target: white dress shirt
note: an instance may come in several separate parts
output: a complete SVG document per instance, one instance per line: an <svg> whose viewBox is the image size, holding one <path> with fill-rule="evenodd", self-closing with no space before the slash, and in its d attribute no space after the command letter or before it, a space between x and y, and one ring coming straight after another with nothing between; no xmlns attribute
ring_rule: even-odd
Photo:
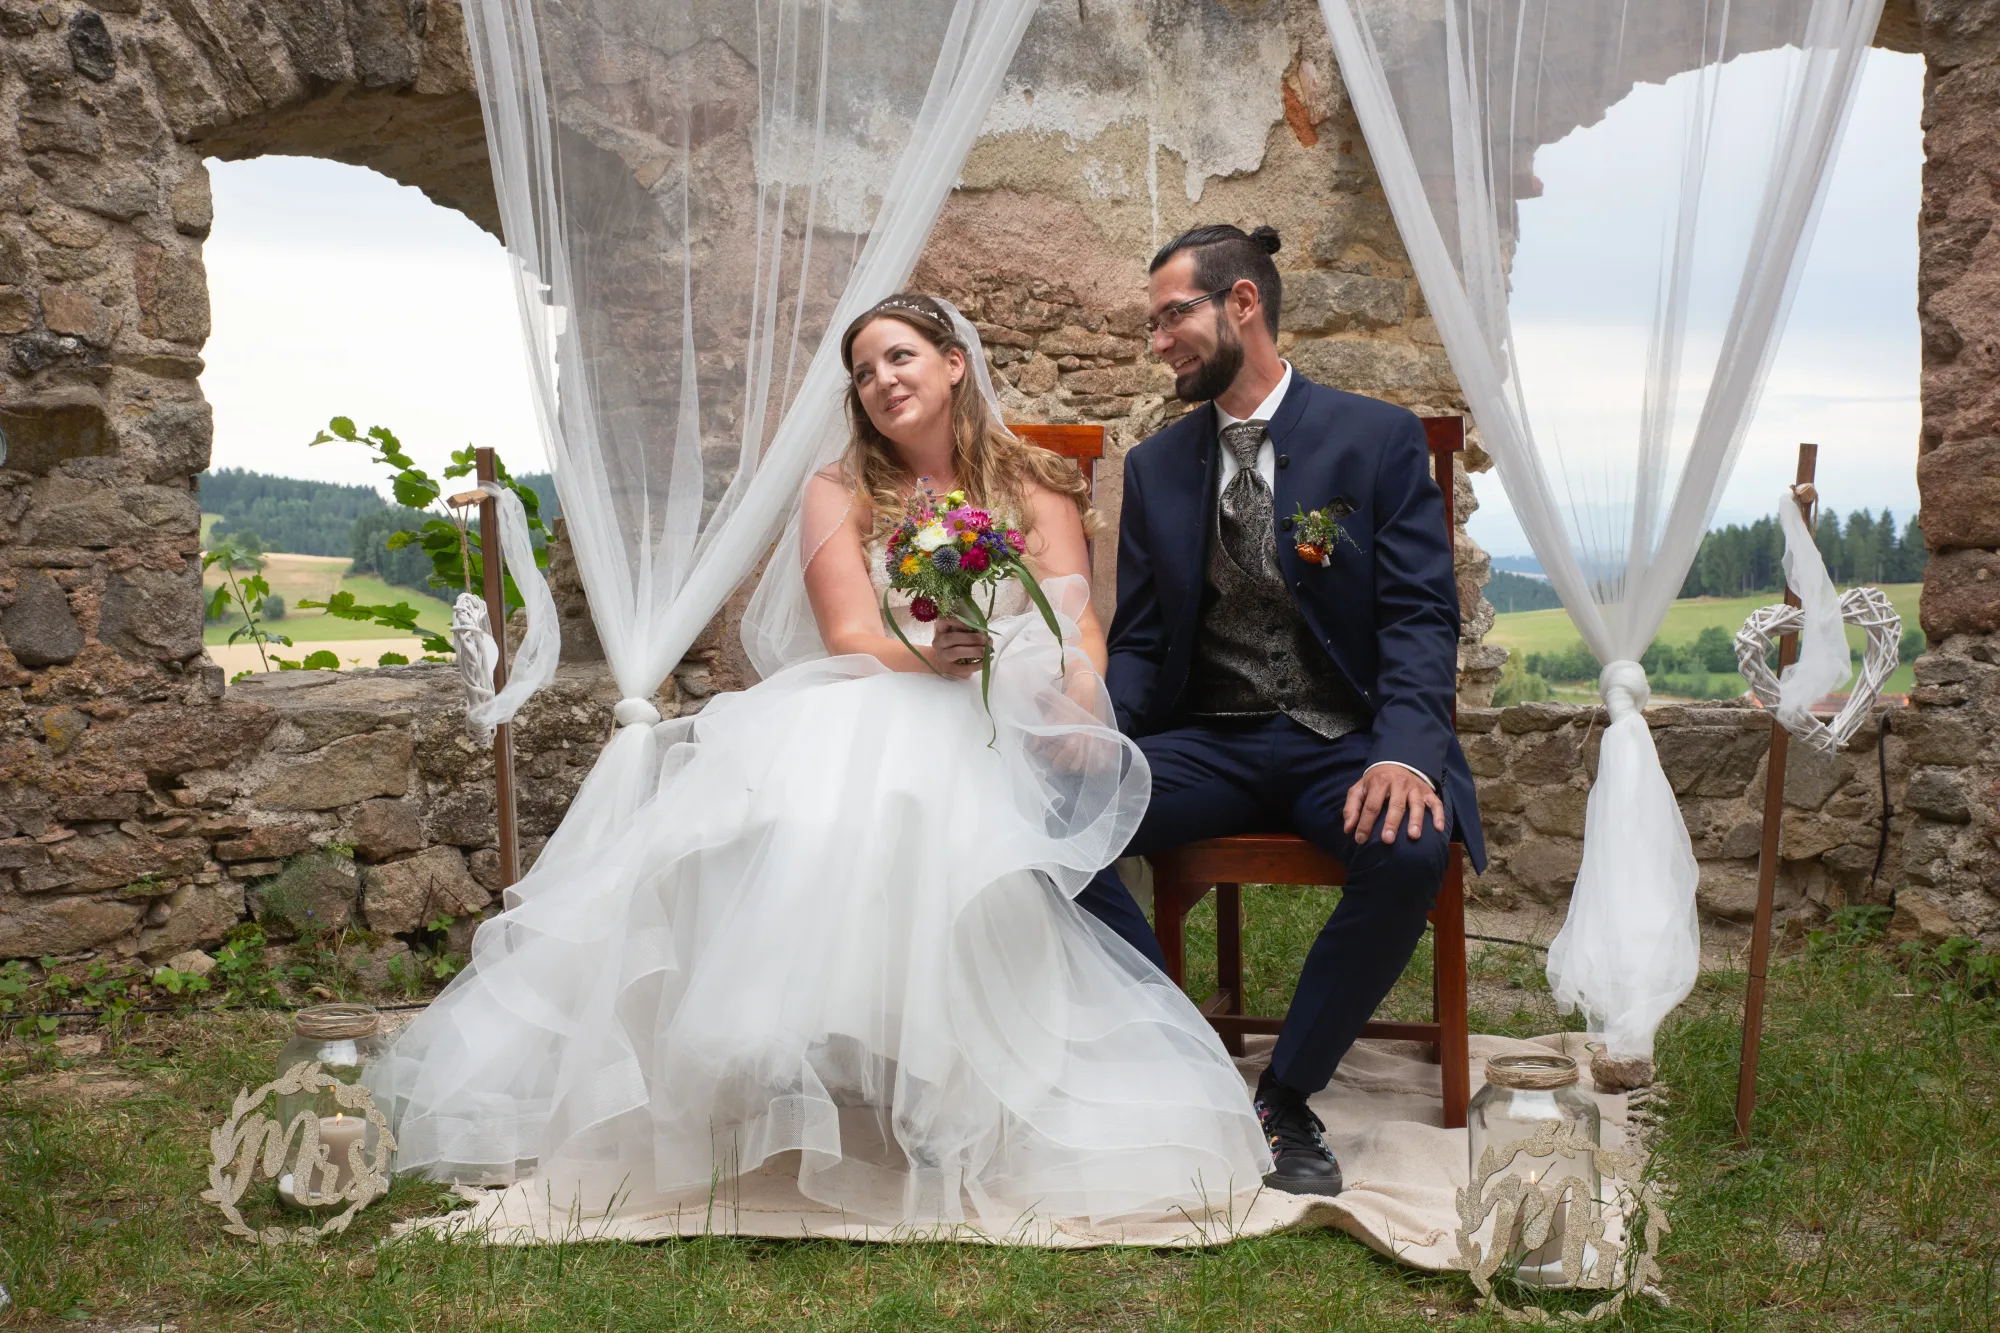
<svg viewBox="0 0 2000 1333"><path fill-rule="evenodd" d="M1253 412L1250 419L1269 421L1274 418L1293 380L1293 369L1289 362L1283 362L1283 374L1275 387ZM1256 465L1268 488L1275 492L1275 446L1267 434L1258 451ZM1226 447L1219 449L1221 459L1218 495L1242 467L1232 452ZM1214 405L1218 420L1218 430L1246 419L1233 416L1217 401Z"/></svg>
<svg viewBox="0 0 2000 1333"><path fill-rule="evenodd" d="M1253 412L1251 418L1238 418L1229 413L1218 401L1213 404L1218 420L1218 436L1221 429L1246 419L1253 419L1268 422L1274 419L1293 380L1293 369L1289 362L1284 362L1284 371L1275 387ZM1270 490L1275 494L1275 446L1268 433L1258 450L1255 466ZM1243 467L1229 448L1218 446L1220 459L1218 495ZM1435 790L1435 784L1429 776L1410 766L1396 761L1385 760L1369 766L1371 770L1382 764L1391 764L1414 773Z"/></svg>

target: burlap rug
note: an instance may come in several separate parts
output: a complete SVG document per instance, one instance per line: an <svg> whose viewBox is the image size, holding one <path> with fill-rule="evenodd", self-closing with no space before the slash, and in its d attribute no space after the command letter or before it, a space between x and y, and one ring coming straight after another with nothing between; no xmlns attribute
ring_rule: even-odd
<svg viewBox="0 0 2000 1333"><path fill-rule="evenodd" d="M651 1241L702 1234L888 1242L931 1241L1075 1248L1115 1245L1163 1248L1217 1245L1248 1236L1309 1227L1329 1227L1348 1233L1385 1255L1422 1270L1457 1268L1455 1191L1468 1179L1466 1130L1443 1128L1439 1069L1416 1043L1363 1041L1344 1060L1335 1082L1312 1100L1343 1169L1347 1188L1335 1198L1302 1197L1260 1188L1219 1203L1207 1213L1093 1225L1080 1220L1025 1216L1004 1230L957 1227L894 1230L849 1219L798 1194L790 1155L674 1209L579 1218L548 1204L530 1179L503 1190L466 1190L472 1209L404 1224L400 1228L516 1245L595 1240ZM1588 1056L1578 1033L1524 1040L1485 1036L1471 1037L1472 1087L1482 1086L1485 1059L1507 1051L1560 1050L1578 1057L1589 1091ZM1602 1110L1605 1147L1625 1147L1629 1115L1624 1093L1593 1093ZM1253 1039L1249 1055L1237 1064L1252 1087L1268 1057L1271 1038Z"/></svg>

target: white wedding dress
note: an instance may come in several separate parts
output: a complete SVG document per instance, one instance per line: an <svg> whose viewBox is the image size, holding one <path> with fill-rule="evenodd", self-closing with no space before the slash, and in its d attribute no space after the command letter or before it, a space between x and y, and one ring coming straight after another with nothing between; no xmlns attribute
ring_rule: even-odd
<svg viewBox="0 0 2000 1333"><path fill-rule="evenodd" d="M1125 845L1144 807L1150 779L1139 750L1113 729L1102 686L1073 644L1085 583L1072 576L1045 585L1066 629L1061 649L1015 582L1002 589L990 718L977 682L890 671L871 657L827 657L790 667L746 692L716 697L698 717L662 724L664 761L655 794L592 857L587 889L567 877L548 890L539 863L474 939L472 963L404 1033L372 1080L393 1110L398 1168L474 1184L522 1180L574 1216L704 1205L741 1173L783 1171L806 1199L866 1222L916 1229L963 1222L1002 1235L1038 1220L1169 1217L1225 1210L1269 1170L1269 1157L1239 1074L1195 1007L1139 954L1069 899ZM930 634L903 611L898 622L914 642Z"/></svg>

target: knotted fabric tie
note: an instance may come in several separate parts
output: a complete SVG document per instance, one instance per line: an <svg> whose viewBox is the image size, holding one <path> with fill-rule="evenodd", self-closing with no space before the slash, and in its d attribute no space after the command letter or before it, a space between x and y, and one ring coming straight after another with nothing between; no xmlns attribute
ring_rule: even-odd
<svg viewBox="0 0 2000 1333"><path fill-rule="evenodd" d="M1650 699L1650 688L1643 668L1638 662L1627 659L1614 661L1605 665L1600 674L1599 689L1612 722L1641 713Z"/></svg>
<svg viewBox="0 0 2000 1333"><path fill-rule="evenodd" d="M623 698L614 707L614 719L619 726L658 724L663 719L655 706L647 700L638 698Z"/></svg>
<svg viewBox="0 0 2000 1333"><path fill-rule="evenodd" d="M1219 530L1224 550L1245 573L1277 572L1273 525L1273 498L1269 487L1256 467L1258 453L1267 436L1267 421L1249 420L1224 426L1220 432L1221 441L1240 465L1221 496Z"/></svg>

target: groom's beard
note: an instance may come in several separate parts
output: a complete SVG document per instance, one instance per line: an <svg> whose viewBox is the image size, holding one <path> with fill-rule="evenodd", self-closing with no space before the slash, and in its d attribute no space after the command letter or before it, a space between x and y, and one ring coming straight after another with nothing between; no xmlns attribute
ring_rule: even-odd
<svg viewBox="0 0 2000 1333"><path fill-rule="evenodd" d="M1228 390L1242 369L1244 358L1243 346L1239 338L1217 317L1218 344L1215 352L1188 374L1176 378L1175 391L1180 400L1187 403L1212 401Z"/></svg>

